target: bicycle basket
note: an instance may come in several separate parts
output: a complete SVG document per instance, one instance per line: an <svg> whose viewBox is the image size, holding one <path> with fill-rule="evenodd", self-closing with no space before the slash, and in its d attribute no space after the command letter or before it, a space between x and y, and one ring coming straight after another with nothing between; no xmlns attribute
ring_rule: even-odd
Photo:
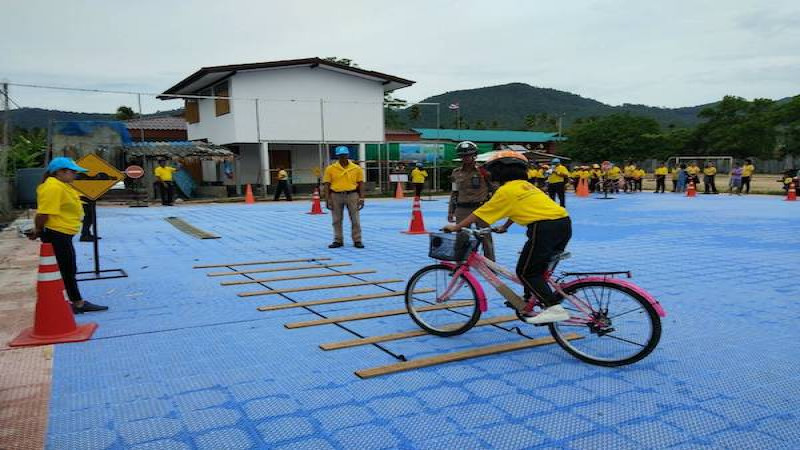
<svg viewBox="0 0 800 450"><path fill-rule="evenodd" d="M439 260L452 261L461 261L465 260L469 253L476 248L478 243L476 239L467 233L430 233L429 257Z"/></svg>

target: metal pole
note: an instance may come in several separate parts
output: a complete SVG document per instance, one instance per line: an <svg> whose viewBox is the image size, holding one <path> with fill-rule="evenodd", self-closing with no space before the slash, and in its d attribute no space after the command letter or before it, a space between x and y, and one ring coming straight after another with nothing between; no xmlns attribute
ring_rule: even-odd
<svg viewBox="0 0 800 450"><path fill-rule="evenodd" d="M138 107L139 115L139 119L143 118L142 117L142 109L141 94L137 94ZM143 128L140 123L140 142L144 142L145 138L144 137L144 128Z"/></svg>
<svg viewBox="0 0 800 450"><path fill-rule="evenodd" d="M261 146L263 145L261 141L260 124L260 118L259 103L258 99L254 99L256 124L257 140L259 147L259 154L262 154ZM264 198L268 199L267 189L267 185L269 180L269 172L267 172L265 176L264 174L263 166L259 172L259 178L262 178L262 189ZM268 160L261 163L267 165L268 168L269 164ZM268 158L268 151L265 156Z"/></svg>
<svg viewBox="0 0 800 450"><path fill-rule="evenodd" d="M439 144L441 139L440 134L441 125L440 122L440 103L436 103L436 126L437 132L436 134L437 144ZM439 169L435 170L434 189L438 193L439 177L438 170ZM438 148L437 151L438 153Z"/></svg>
<svg viewBox="0 0 800 450"><path fill-rule="evenodd" d="M3 98L4 110L3 133L3 138L2 142L3 146L7 147L10 143L9 130L10 114L9 101L9 97L8 92L9 86L7 82L2 83L3 91Z"/></svg>
<svg viewBox="0 0 800 450"><path fill-rule="evenodd" d="M100 272L99 253L99 235L97 225L97 215L96 200L90 200L90 207L93 213L93 218L92 220L93 224L94 240L93 244L94 260L94 271L96 276L99 276Z"/></svg>

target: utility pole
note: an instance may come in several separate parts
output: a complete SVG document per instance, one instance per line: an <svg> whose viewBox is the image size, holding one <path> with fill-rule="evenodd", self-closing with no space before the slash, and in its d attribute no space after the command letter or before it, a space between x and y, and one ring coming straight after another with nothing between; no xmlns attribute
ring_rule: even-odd
<svg viewBox="0 0 800 450"><path fill-rule="evenodd" d="M10 141L9 130L10 113L9 104L9 98L8 91L9 87L7 82L3 82L2 86L3 94L4 113L3 130L3 138L2 143L4 147L8 146Z"/></svg>

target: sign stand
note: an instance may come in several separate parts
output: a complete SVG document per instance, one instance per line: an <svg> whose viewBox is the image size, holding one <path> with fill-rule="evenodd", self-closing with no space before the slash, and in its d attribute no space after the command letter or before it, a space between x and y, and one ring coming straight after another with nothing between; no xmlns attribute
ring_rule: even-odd
<svg viewBox="0 0 800 450"><path fill-rule="evenodd" d="M76 282L106 279L121 278L128 277L127 273L122 269L111 269L101 270L100 268L98 228L97 227L97 217L96 200L90 200L89 205L93 214L93 230L95 238L93 242L94 262L94 271L82 271L76 272L76 275L88 274L92 274L91 276L83 277L76 277ZM112 275L102 275L107 273Z"/></svg>

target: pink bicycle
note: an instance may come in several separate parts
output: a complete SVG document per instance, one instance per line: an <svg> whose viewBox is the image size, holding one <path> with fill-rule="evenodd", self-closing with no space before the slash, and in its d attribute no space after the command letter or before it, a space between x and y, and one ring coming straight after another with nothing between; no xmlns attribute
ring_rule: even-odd
<svg viewBox="0 0 800 450"><path fill-rule="evenodd" d="M617 276L625 275L630 278L630 272L564 272L554 279L552 275L559 261L569 258L569 253L562 253L553 258L545 275L551 288L562 300L562 304L571 314L570 320L546 324L555 341L570 354L585 362L603 366L620 366L637 362L652 352L659 342L661 333L661 318L667 315L658 301L640 287ZM526 301L505 284L500 278L522 285L515 273L488 259L478 252L484 236L493 231L489 228L479 229L465 229L457 233L432 233L429 256L441 261L421 269L412 276L407 285L405 293L406 307L412 319L427 332L440 336L452 336L462 334L476 325L482 313L488 310L486 293L474 273L479 274L506 299L505 304L515 310L518 318L536 313L541 308L539 299L534 295Z"/></svg>

